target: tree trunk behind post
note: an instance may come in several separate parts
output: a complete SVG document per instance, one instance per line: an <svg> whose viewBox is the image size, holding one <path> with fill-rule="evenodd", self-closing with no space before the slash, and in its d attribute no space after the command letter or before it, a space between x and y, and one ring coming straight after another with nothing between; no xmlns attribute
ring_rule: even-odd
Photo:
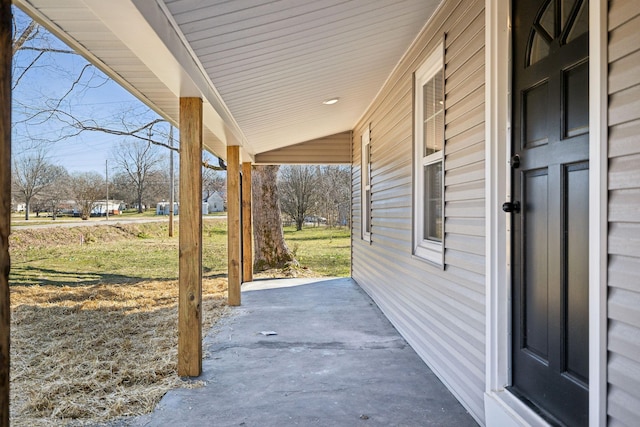
<svg viewBox="0 0 640 427"><path fill-rule="evenodd" d="M12 23L11 0L0 0L0 103L0 158L0 317L0 426L9 426L10 333L9 273L10 269L9 244L8 240L10 232L11 208L11 72L12 50Z"/></svg>
<svg viewBox="0 0 640 427"><path fill-rule="evenodd" d="M239 146L227 146L227 211L228 233L228 304L231 306L237 306L241 305L241 242L242 236L240 228L240 171Z"/></svg>
<svg viewBox="0 0 640 427"><path fill-rule="evenodd" d="M254 212L253 217L254 229L255 257L254 266L256 271L261 271L270 268L282 268L292 264L297 266L297 262L285 242L282 227L280 206L278 202L277 187L276 182L279 166L275 165L256 165L253 170L252 178L253 200L253 206Z"/></svg>
<svg viewBox="0 0 640 427"><path fill-rule="evenodd" d="M252 205L251 201L252 195L251 181L252 169L251 163L246 162L242 164L242 236L243 248L242 252L243 256L243 282L249 282L253 280L253 258L252 235L252 218L251 213Z"/></svg>
<svg viewBox="0 0 640 427"><path fill-rule="evenodd" d="M200 376L202 369L202 318L201 314L202 284L202 183L201 175L202 143L203 128L202 123L202 100L198 98L180 98L180 199L179 244L179 301L178 346L178 375L183 376Z"/></svg>

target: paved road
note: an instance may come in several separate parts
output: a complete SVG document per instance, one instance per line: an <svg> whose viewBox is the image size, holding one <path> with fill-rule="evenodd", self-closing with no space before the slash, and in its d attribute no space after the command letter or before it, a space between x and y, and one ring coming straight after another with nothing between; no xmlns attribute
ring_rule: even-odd
<svg viewBox="0 0 640 427"><path fill-rule="evenodd" d="M44 224L40 222L48 220L45 218L33 218L30 222L38 222L37 224L33 224L28 221L14 221L11 226L13 230L24 229L46 228L63 227L93 226L123 224L161 222L168 222L168 217L164 216L160 216L158 217L132 218L126 218L112 217L108 220L101 218L92 219L87 221L79 220L75 220L71 221L67 220L62 220L56 221L50 220L50 223ZM227 219L227 215L223 215L219 216L203 216L203 220L210 220ZM177 223L179 216L174 217Z"/></svg>

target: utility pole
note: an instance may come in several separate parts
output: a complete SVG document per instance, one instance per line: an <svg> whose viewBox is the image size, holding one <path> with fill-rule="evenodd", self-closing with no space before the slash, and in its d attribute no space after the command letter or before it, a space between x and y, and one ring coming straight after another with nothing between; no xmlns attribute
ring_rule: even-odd
<svg viewBox="0 0 640 427"><path fill-rule="evenodd" d="M170 183L169 206L170 204L169 213L169 226L168 230L169 237L173 237L174 215L174 159L173 140L173 127L174 126L170 125L169 140L170 150L169 165Z"/></svg>
<svg viewBox="0 0 640 427"><path fill-rule="evenodd" d="M109 188L108 167L108 159L106 159L105 162L105 169L106 189L106 219L108 222L109 218Z"/></svg>

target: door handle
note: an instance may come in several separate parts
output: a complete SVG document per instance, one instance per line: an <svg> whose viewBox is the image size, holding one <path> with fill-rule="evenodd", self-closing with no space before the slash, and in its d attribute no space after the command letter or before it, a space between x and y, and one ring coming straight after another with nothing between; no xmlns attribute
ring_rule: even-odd
<svg viewBox="0 0 640 427"><path fill-rule="evenodd" d="M503 211L507 213L520 213L520 203L519 201L515 201L513 202L507 202L503 203L502 208Z"/></svg>
<svg viewBox="0 0 640 427"><path fill-rule="evenodd" d="M515 154L511 159L510 163L512 168L514 169L518 169L520 166L520 156L517 154Z"/></svg>

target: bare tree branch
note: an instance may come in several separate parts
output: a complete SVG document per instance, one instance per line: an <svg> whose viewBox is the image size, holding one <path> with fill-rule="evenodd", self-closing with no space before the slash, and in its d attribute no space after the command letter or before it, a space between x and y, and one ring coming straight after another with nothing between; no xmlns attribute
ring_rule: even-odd
<svg viewBox="0 0 640 427"><path fill-rule="evenodd" d="M71 86L64 95L63 95L57 100L55 105L52 110L53 110L49 116L44 119L44 122L48 120L53 116L53 112L58 110L60 106L66 97L70 95L73 90L80 82L86 70L93 67L92 64L85 64L77 78L72 82Z"/></svg>
<svg viewBox="0 0 640 427"><path fill-rule="evenodd" d="M31 62L27 67L25 67L15 80L12 86L12 90L15 90L18 85L20 81L24 76L33 66L42 56L45 52L40 52Z"/></svg>
<svg viewBox="0 0 640 427"><path fill-rule="evenodd" d="M218 171L222 171L227 169L226 165L222 159L218 158L219 164L219 166L212 165L207 161L206 160L202 162L202 166L208 169Z"/></svg>
<svg viewBox="0 0 640 427"><path fill-rule="evenodd" d="M50 114L60 114L69 120L62 120L59 116L58 118L78 131L77 132L64 135L60 140L77 136L81 133L85 131L106 133L112 135L127 137L132 137L179 153L179 147L173 147L163 142L155 140L144 133L156 124L166 122L166 120L159 118L151 121L143 125L130 130L127 128L127 124L122 122L124 129L110 128L99 125L91 120L91 123L82 121L70 114L60 110L54 110ZM212 165L206 160L202 162L202 166L209 169L221 171L227 169L225 161L218 157L218 166Z"/></svg>
<svg viewBox="0 0 640 427"><path fill-rule="evenodd" d="M24 44L31 39L37 34L39 25L34 21L32 20L29 24L21 33L18 37L14 39L13 46L13 56L19 50L23 48ZM14 19L14 28L18 27L17 26Z"/></svg>
<svg viewBox="0 0 640 427"><path fill-rule="evenodd" d="M54 118L68 127L60 128L58 133L48 133L46 137L38 136L30 136L29 140L33 143L38 140L44 143L51 143L73 138L84 132L99 132L117 136L135 138L179 153L179 148L175 147L146 135L146 131L158 123L167 121L159 118L139 126L132 127L123 114L120 124L109 126L92 119L86 120L75 116L63 103L81 86L88 88L99 87L110 80L106 79L97 86L93 84L93 77L87 75L88 71L94 67L87 62L73 81L68 89L62 96L48 100L43 108L39 107L24 106L24 113L21 119L14 121L13 126L25 124L29 128L34 128ZM48 33L38 24L32 20L18 22L14 14L14 39L12 45L14 58L18 51L27 52L36 52L23 57L23 61L28 64L15 69L12 90L16 89L21 82L26 81L25 75L36 67L37 62L42 60L46 53L59 54L78 54L72 50L62 47L53 47L48 38ZM217 166L206 160L201 163L203 167L213 170L226 170L226 166L223 160L218 158Z"/></svg>
<svg viewBox="0 0 640 427"><path fill-rule="evenodd" d="M31 20L27 26L21 30L20 34L14 38L12 45L12 55L15 56L18 51L29 51L38 52L34 59L23 69L17 77L14 77L14 82L12 86L12 90L15 90L19 82L24 76L42 57L46 53L72 54L77 55L77 52L67 49L54 48L46 46L29 46L25 44L35 39L40 35L40 25ZM14 17L13 21L14 31L15 35L18 31L18 25Z"/></svg>
<svg viewBox="0 0 640 427"><path fill-rule="evenodd" d="M127 136L149 142L152 144L163 147L176 152L179 152L179 148L170 146L166 143L155 140L146 135L142 134L142 132L149 129L157 123L166 122L164 119L156 119L142 126L132 130L114 129L96 125L92 125L76 120L73 127L79 130L78 134L85 131L100 132L118 136Z"/></svg>
<svg viewBox="0 0 640 427"><path fill-rule="evenodd" d="M28 46L24 46L19 50L28 51L33 51L45 53L54 53L67 54L78 55L78 53L72 50L53 48L45 48Z"/></svg>

